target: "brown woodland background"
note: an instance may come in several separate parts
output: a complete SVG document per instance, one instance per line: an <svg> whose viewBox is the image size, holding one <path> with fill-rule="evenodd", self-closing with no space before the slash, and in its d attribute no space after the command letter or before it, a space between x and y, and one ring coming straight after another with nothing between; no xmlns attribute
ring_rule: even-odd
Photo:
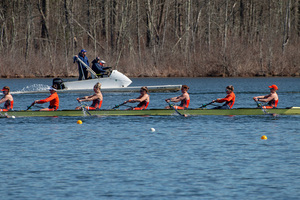
<svg viewBox="0 0 300 200"><path fill-rule="evenodd" d="M0 0L0 77L40 77L77 76L77 65L72 63L72 57L83 48L89 51L87 55L90 62L98 55L114 68L130 76L188 76L192 77L203 76L255 76L259 75L286 76L299 76L300 70L300 0L153 0Z"/></svg>

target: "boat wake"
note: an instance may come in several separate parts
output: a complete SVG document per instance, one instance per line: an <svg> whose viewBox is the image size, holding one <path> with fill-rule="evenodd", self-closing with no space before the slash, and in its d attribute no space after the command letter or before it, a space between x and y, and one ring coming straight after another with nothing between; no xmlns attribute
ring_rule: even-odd
<svg viewBox="0 0 300 200"><path fill-rule="evenodd" d="M14 91L10 93L12 94L22 94L37 93L47 91L50 87L49 85L41 84L32 84L34 85L27 86L18 91Z"/></svg>

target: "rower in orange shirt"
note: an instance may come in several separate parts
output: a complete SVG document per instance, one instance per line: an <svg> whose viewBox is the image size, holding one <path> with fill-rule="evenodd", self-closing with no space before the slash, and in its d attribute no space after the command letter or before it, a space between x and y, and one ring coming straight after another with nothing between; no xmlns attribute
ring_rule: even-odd
<svg viewBox="0 0 300 200"><path fill-rule="evenodd" d="M129 103L133 103L138 102L140 103L135 107L127 109L128 110L142 110L147 109L148 106L150 101L150 95L148 93L148 88L144 86L145 87L141 87L140 92L141 95L138 98L134 99L130 99L124 102L123 104Z"/></svg>
<svg viewBox="0 0 300 200"><path fill-rule="evenodd" d="M270 94L269 94L265 96L257 96L252 98L256 101L265 102L267 103L267 106L263 106L263 108L268 109L276 108L278 104L279 98L278 99L278 94L275 92L279 89L278 88L276 85L273 85L269 86L270 90Z"/></svg>
<svg viewBox="0 0 300 200"><path fill-rule="evenodd" d="M233 91L234 91L234 87L231 85L230 85L226 87L226 91L227 95L225 98L219 98L217 99L212 101L214 104L214 102L221 103L225 102L225 104L221 106L216 107L215 109L231 109L233 106L234 105L236 96L235 95Z"/></svg>
<svg viewBox="0 0 300 200"><path fill-rule="evenodd" d="M181 89L182 95L179 95L181 96L165 99L166 102L177 102L181 101L181 104L178 106L172 106L176 109L183 110L183 109L187 109L189 107L190 99L189 95L187 91L189 90L189 87L186 85L182 85ZM165 109L172 109L170 108L172 107L169 106L165 107Z"/></svg>
<svg viewBox="0 0 300 200"><path fill-rule="evenodd" d="M6 86L0 91L2 91L4 95L5 96L1 98L0 103L0 104L3 103L4 103L4 107L1 109L0 107L0 111L4 111L5 112L13 109L13 105L14 103L12 95L10 93L10 88L7 86Z"/></svg>
<svg viewBox="0 0 300 200"><path fill-rule="evenodd" d="M50 88L49 90L51 94L48 98L41 100L36 100L30 105L33 106L35 104L41 104L45 103L50 102L50 104L48 108L44 108L39 110L42 111L56 111L59 107L59 99L58 95L56 91L56 85L55 85L51 87Z"/></svg>

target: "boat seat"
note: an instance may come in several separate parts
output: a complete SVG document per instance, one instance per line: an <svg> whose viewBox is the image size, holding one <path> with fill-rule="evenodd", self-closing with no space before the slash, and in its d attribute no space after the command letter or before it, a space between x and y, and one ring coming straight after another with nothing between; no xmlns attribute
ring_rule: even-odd
<svg viewBox="0 0 300 200"><path fill-rule="evenodd" d="M109 77L110 73L108 72L104 72L106 73L97 74L97 76L102 78L105 77Z"/></svg>
<svg viewBox="0 0 300 200"><path fill-rule="evenodd" d="M112 71L111 66L108 70L107 69L105 73L103 73L97 74L97 76L102 78L105 77L109 77Z"/></svg>

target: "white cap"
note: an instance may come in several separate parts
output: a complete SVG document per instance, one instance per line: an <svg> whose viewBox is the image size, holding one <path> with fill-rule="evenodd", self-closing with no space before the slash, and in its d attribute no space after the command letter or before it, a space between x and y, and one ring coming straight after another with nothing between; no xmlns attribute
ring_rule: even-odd
<svg viewBox="0 0 300 200"><path fill-rule="evenodd" d="M49 91L52 90L56 91L56 89L52 87L51 88L50 86Z"/></svg>
<svg viewBox="0 0 300 200"><path fill-rule="evenodd" d="M105 63L103 64L107 63L103 60L101 60L100 63Z"/></svg>

